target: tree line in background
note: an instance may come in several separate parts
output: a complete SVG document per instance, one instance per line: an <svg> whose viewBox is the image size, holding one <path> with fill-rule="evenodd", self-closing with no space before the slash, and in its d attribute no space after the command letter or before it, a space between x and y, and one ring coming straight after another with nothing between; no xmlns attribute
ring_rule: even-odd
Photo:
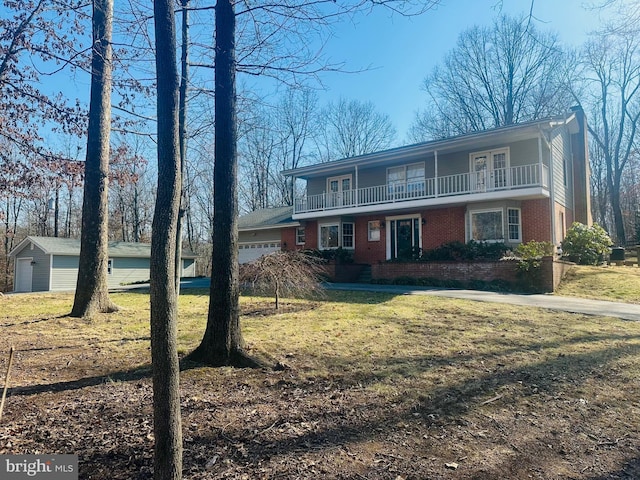
<svg viewBox="0 0 640 480"><path fill-rule="evenodd" d="M388 115L378 111L373 103L347 99L321 105L312 80L324 69L333 69L310 51L292 53L290 42L274 41L268 32L243 28L238 40L238 72L255 74L259 64L268 65L260 74L287 79L275 97L263 97L240 84L238 109L239 203L242 212L294 203L293 179L280 176L281 170L367 153L406 143L450 136L544 117L567 111L573 105L582 104L589 122L593 218L620 243L638 241L640 164L636 142L639 114L640 57L637 27L624 16L593 33L583 47L571 50L563 47L556 34L541 28L532 15L498 17L492 26L474 26L461 33L455 46L422 82L428 101L416 115L406 139L399 138ZM0 93L3 97L0 128L0 215L4 235L1 288L7 289L12 275L5 255L26 235L80 237L85 145L79 140L86 128L87 113L69 92L51 93L43 88L64 74L79 80L90 71L87 34L91 16L82 2L49 2L44 0L11 4L0 19L5 34L0 43ZM129 7L114 14L114 113L109 176L109 238L115 240L150 242L152 213L156 193L154 113L148 107L153 94L154 47L151 41L150 7L143 2L131 2ZM206 256L210 249L214 212L212 186L213 164L212 107L214 90L210 84L213 49L203 38L212 10L203 2L191 2L189 57L190 74L186 96L188 153L185 158L182 237L187 247ZM298 35L309 35L308 31L298 23ZM262 46L259 59L255 59L255 44ZM278 22L272 21L272 35Z"/></svg>

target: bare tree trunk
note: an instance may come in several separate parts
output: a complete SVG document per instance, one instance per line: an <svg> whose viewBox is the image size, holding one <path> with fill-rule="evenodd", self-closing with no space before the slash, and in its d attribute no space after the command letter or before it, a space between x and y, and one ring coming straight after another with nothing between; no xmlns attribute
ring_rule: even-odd
<svg viewBox="0 0 640 480"><path fill-rule="evenodd" d="M140 242L140 224L141 224L139 208L139 191L137 183L134 187L133 208L133 217L134 215L133 224L133 241L136 243Z"/></svg>
<svg viewBox="0 0 640 480"><path fill-rule="evenodd" d="M181 178L185 179L187 144L187 128L186 124L187 106L188 60L189 22L188 8L190 0L181 0L182 10L182 34L181 57L181 73L179 91L179 134L180 166ZM176 289L178 295L180 291L180 281L182 269L182 234L186 208L186 193L183 185L181 191L180 204L178 218L176 241Z"/></svg>
<svg viewBox="0 0 640 480"><path fill-rule="evenodd" d="M237 183L237 134L235 65L235 12L232 0L218 0L215 9L215 27L216 35L215 58L215 144L213 246L210 300L206 330L200 345L188 357L193 360L211 365L257 366L258 362L247 355L243 348L243 341L239 320L239 286L237 248L237 226L238 206Z"/></svg>
<svg viewBox="0 0 640 480"><path fill-rule="evenodd" d="M179 385L179 365L177 349L177 329L178 311L175 284L175 262L176 236L181 186L178 129L178 78L176 62L176 43L175 20L172 0L154 0L154 11L156 47L158 142L158 187L152 227L150 286L151 314L151 344L153 384L154 433L155 437L154 458L154 480L179 480L182 476L182 442Z"/></svg>
<svg viewBox="0 0 640 480"><path fill-rule="evenodd" d="M108 179L111 109L112 55L111 38L112 32L113 0L93 0L93 41L91 87L84 193L83 199L81 245L78 276L73 308L70 315L76 317L85 317L97 312L111 312L118 309L109 299L107 277L108 249Z"/></svg>
<svg viewBox="0 0 640 480"><path fill-rule="evenodd" d="M626 246L626 237L624 221L620 199L621 195L621 169L616 168L613 174L610 187L611 195L611 205L613 216L615 231L615 238L619 246Z"/></svg>
<svg viewBox="0 0 640 480"><path fill-rule="evenodd" d="M55 190L54 211L54 237L59 237L59 220L60 204L59 197L60 187L61 186L57 185Z"/></svg>

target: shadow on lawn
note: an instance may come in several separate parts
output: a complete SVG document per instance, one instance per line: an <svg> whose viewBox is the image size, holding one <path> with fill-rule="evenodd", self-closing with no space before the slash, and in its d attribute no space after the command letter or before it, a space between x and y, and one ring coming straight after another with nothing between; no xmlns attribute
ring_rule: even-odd
<svg viewBox="0 0 640 480"><path fill-rule="evenodd" d="M43 393L56 393L68 391L77 390L88 387L115 382L126 382L139 380L151 377L151 367L147 365L133 369L113 372L107 374L81 378L79 379L54 383L33 385L14 387L8 389L8 396L24 396L35 395Z"/></svg>
<svg viewBox="0 0 640 480"><path fill-rule="evenodd" d="M205 451L225 451L242 469L271 462L278 464L278 458L295 453L310 453L342 448L348 451L348 445L379 441L381 445L393 445L397 438L407 439L403 425L422 425L420 435L413 441L428 450L430 444L437 449L444 442L423 434L428 428L457 430L464 418L485 407L502 387L513 385L519 387L514 395L524 398L547 398L533 396L546 394L552 397L564 391L569 383L577 387L608 364L625 357L640 354L640 345L630 345L558 357L518 367L510 366L424 391L417 398L404 394L402 398L381 401L379 396L371 395L361 403L350 404L347 397L338 408L331 403L330 396L336 391L349 392L349 388L376 384L380 379L379 375L335 376L327 386L321 380L312 387L302 379L292 379L269 386L271 393L263 395L266 399L281 398L274 403L280 406L275 418L261 418L257 421L237 422L224 428L209 428L213 433L194 437L184 455L202 466L207 459L199 457ZM503 443L514 451L514 455L505 455L492 466L481 467L470 479L494 479L507 472L512 472L507 478L522 478L520 474L545 467L549 458L562 458L565 453L549 449L549 445L558 443L556 432L541 430L539 436L520 437L518 447L498 426L496 436L477 448L491 448ZM413 458L396 456L397 471L407 475L425 478L424 466L416 463L419 452ZM277 427L298 424L317 425L312 431L298 432L294 429L281 431L276 439L260 436ZM258 396L248 396L242 408L249 412L265 400ZM391 367L415 360L403 358L389 358L380 362ZM631 460L619 473L638 470L638 459ZM501 401L505 406L517 401L508 390ZM471 422L484 422L491 426L492 416L482 415ZM433 366L421 362L414 368L426 370ZM298 389L304 392L304 400L291 395ZM456 356L440 362L459 361ZM592 415L605 415L606 411L596 411ZM568 408L564 399L558 408ZM481 441L471 441L475 448ZM564 441L568 444L573 439L566 437ZM221 409L235 406L225 404ZM603 476L596 479L618 477Z"/></svg>
<svg viewBox="0 0 640 480"><path fill-rule="evenodd" d="M18 326L23 326L50 321L53 320L57 320L68 317L68 314L60 315L49 317L45 317L31 320L27 320L20 322L0 324L0 328L6 328Z"/></svg>
<svg viewBox="0 0 640 480"><path fill-rule="evenodd" d="M319 295L312 295L301 300L317 302L327 301L361 304L380 304L385 303L398 296L402 296L406 295L406 286L395 286L399 291L365 291L345 290L321 289ZM180 290L180 296L209 296L210 290L208 287L198 286L194 287L186 286L182 286ZM149 286L143 286L138 288L131 288L119 290L114 290L113 293L128 293L149 295ZM248 289L244 288L241 291L241 296L263 298L268 301L272 301L274 297L272 295L253 292ZM281 301L286 302L289 298L282 298ZM387 288L394 288L392 285Z"/></svg>
<svg viewBox="0 0 640 480"><path fill-rule="evenodd" d="M426 427L445 427L484 407L502 386L518 385L518 396L538 394L526 387L536 385L537 392L553 395L564 390L568 381L575 386L605 370L606 366L623 358L640 354L640 345L624 343L639 339L636 335L594 335L568 339L572 343L616 340L616 346L583 353L561 355L520 366L499 364L493 371L472 371L462 379L440 386L435 385L414 398L410 395L398 400L380 400L381 396L371 395L353 408L347 402L335 408L328 399L332 391L349 392L355 385L372 386L391 376L411 377L441 366L468 365L471 360L479 363L482 358L562 346L562 342L544 342L481 355L418 358L408 357L390 357L377 359L380 370L375 372L347 371L336 370L336 375L329 380L314 381L311 389L309 379L290 375L284 384L280 382L256 388L257 395L244 396L241 406L223 402L216 409L239 408L249 411L261 402L266 403L274 400L276 418L263 418L253 421L239 421L224 429L209 427L210 435L193 436L185 446L185 464L197 469L203 468L207 460L205 452L225 451L239 469L250 469L260 464L276 462L278 458L291 453L328 451L337 448L347 449L348 444L372 441L389 442L389 434L399 430L399 421L410 425L418 420ZM550 434L521 442L515 456L505 456L498 465L483 467L471 479L497 478L498 474L508 471L515 475L528 469L545 467L545 457L537 455L537 449L543 449L554 442ZM30 395L47 392L62 392L116 381L121 382L135 381L151 377L150 366L64 382L12 388L11 395ZM618 472L590 478L597 480L608 478L632 478L640 469L639 458L630 458ZM299 433L294 430L284 432L275 439L261 437L278 426L298 422L316 425L313 430ZM391 459L400 471L420 477L425 467L408 456ZM288 406L301 400L290 396L298 388L311 398L294 409L293 415ZM83 462L92 463L101 459L95 453L83 458ZM230 465L221 462L216 468L225 469ZM143 464L126 466L138 470ZM197 405L182 408L188 413L189 408L198 409ZM234 389L232 380L225 388ZM417 438L417 442L436 441ZM511 401L507 392L504 402Z"/></svg>
<svg viewBox="0 0 640 480"><path fill-rule="evenodd" d="M600 480L621 479L625 479L632 480L640 478L640 456L635 458L631 459L617 471L613 472L609 472L603 475L598 475L590 477L589 476L589 480Z"/></svg>
<svg viewBox="0 0 640 480"><path fill-rule="evenodd" d="M24 348L16 349L17 352L25 352L48 351L58 350L75 349L83 348L113 343L122 344L141 341L150 341L150 336L143 336L141 337L127 337L107 340L103 340L79 345L68 345L58 346L42 347Z"/></svg>

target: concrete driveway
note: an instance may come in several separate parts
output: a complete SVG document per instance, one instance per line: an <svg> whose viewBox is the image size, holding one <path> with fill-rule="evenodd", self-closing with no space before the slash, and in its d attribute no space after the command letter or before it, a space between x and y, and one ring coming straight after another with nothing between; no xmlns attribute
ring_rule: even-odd
<svg viewBox="0 0 640 480"><path fill-rule="evenodd" d="M567 297L550 294L519 294L469 290L444 289L425 287L418 287L395 285L341 284L328 284L327 288L332 290L369 291L409 295L428 295L488 302L501 303L542 308L589 315L606 316L635 321L640 321L640 305L617 302L585 299L573 297Z"/></svg>

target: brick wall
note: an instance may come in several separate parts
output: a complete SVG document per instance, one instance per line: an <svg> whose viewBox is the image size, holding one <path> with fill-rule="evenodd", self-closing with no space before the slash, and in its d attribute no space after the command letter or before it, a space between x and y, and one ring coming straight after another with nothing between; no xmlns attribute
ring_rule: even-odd
<svg viewBox="0 0 640 480"><path fill-rule="evenodd" d="M574 263L560 260L549 261L550 257L545 257L546 262L542 264L544 268L548 269L545 275L547 291L555 291L561 281L569 270L575 265ZM547 272L551 266L552 272Z"/></svg>
<svg viewBox="0 0 640 480"><path fill-rule="evenodd" d="M392 280L400 278L429 278L441 280L453 280L464 283L468 283L474 280L482 280L488 282L496 280L501 280L513 283L517 281L515 262L505 261L501 262L418 262L414 263L406 262L391 262L372 265L372 280Z"/></svg>
<svg viewBox="0 0 640 480"><path fill-rule="evenodd" d="M532 241L552 241L551 233L550 206L550 199L535 199L533 200L524 200L521 204L523 244Z"/></svg>
<svg viewBox="0 0 640 480"><path fill-rule="evenodd" d="M507 282L515 286L523 285L525 282L518 274L516 261L499 261L495 262L418 262L414 263L406 262L386 262L372 265L372 280L394 280L403 278L424 279L433 279L441 281L453 280L465 284L469 284L474 281L492 282L498 280ZM527 284L533 284L534 291L551 292L555 290L566 273L574 264L567 262L555 260L550 256L544 258L537 280L526 279Z"/></svg>
<svg viewBox="0 0 640 480"><path fill-rule="evenodd" d="M465 243L465 206L455 207L423 211L421 214L425 220L425 224L422 229L423 250L429 250L435 248L445 243L456 241Z"/></svg>
<svg viewBox="0 0 640 480"><path fill-rule="evenodd" d="M368 241L368 221L379 221L384 225L384 215L370 215L356 218L355 223L355 243L354 262L359 263L370 264L380 262L386 260L386 232L384 227L380 229L380 240L376 241Z"/></svg>
<svg viewBox="0 0 640 480"><path fill-rule="evenodd" d="M285 250L318 249L318 243L317 222L312 221L304 223L305 233L305 245L296 245L296 227L281 228L281 239L282 249Z"/></svg>
<svg viewBox="0 0 640 480"><path fill-rule="evenodd" d="M281 228L281 250L293 250L305 247L303 246L296 246L296 227L291 227L287 228Z"/></svg>

